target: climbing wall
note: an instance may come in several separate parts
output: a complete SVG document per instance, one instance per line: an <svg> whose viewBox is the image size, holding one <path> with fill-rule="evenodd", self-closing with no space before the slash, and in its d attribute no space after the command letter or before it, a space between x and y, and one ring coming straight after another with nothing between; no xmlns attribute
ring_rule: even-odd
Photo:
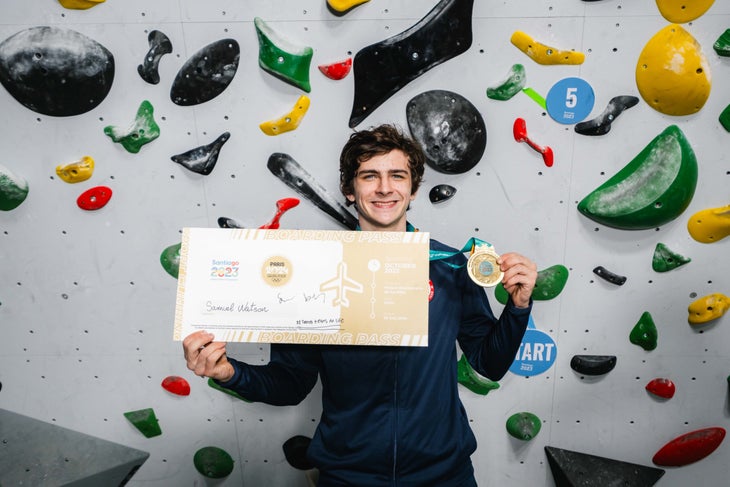
<svg viewBox="0 0 730 487"><path fill-rule="evenodd" d="M281 217L281 228L342 230L343 225L266 168L272 153L286 153L339 202L337 156L351 129L353 98L378 82L379 70L367 73L367 83L355 85L355 70L339 81L324 76L316 67L340 62L421 22L434 6L466 2L372 0L337 16L324 0L105 1L85 10L67 8L56 0L2 0L0 40L47 25L55 32L76 31L85 37L55 51L77 56L98 55L101 44L113 58L113 75L102 79L102 88L62 91L71 78L51 88L35 79L8 77L13 48L35 55L32 37L0 45L0 155L0 297L3 351L0 355L0 408L151 453L128 486L204 485L208 480L196 470L192 457L202 448L214 445L234 458L233 470L219 485L307 486L305 474L286 463L281 445L294 435L312 436L320 414L319 386L300 406L279 408L242 401L212 388L185 368L181 347L172 337L177 281L160 260L164 250L179 243L183 227L218 227L221 218L252 229L271 221L280 198L301 198L301 203ZM653 97L668 74L662 69L640 87L635 72L646 45L653 63L666 51L647 43L671 23L660 9L683 12L671 2L604 0L477 1L471 14L472 42L468 49L401 83L393 95L369 100L373 107L355 129L392 121L408 131L406 106L417 94L445 89L469 100L485 123L487 145L474 168L448 173L427 166L424 184L409 213L411 223L457 248L473 236L491 242L499 252L516 251L531 257L542 270L561 264L570 274L558 296L534 302L533 325L555 344L550 359L523 347L519 360L548 368L533 375L510 372L488 396L463 388L460 392L480 445L473 457L479 485L555 485L545 450L547 446L665 470L658 485L724 485L730 474L727 441L707 457L679 468L654 465L653 456L669 441L691 431L727 427L730 324L723 314L730 292L728 217L717 210L729 204L730 135L720 120L730 101L730 60L712 48L730 25L730 3L719 0L681 28L694 38L706 60L693 75L683 73L669 83L680 91L663 99L659 111ZM577 211L579 202L622 170L671 125L679 128L696 159L696 183L660 161L677 160L673 145L636 171L620 201L654 209L663 219L637 216L628 223L602 223ZM576 133L575 123L539 104L565 78L579 78L594 94L582 121L599 118L615 96L636 96L638 104L614 112L609 132L593 136ZM294 48L312 47L309 92L261 68L255 17ZM224 40L216 59L230 55L234 40L240 53L234 72L228 62L226 82L183 83L186 96L207 99L183 105L170 94L181 70L201 49ZM555 51L584 53L582 64L539 64L510 41L517 31ZM229 133L207 174L171 160ZM295 130L268 136L258 125L287 115L305 93L312 102ZM510 436L504 424L518 412L529 412L540 418L540 432L529 441ZM486 89L501 85L516 63L525 67L525 86L504 101L486 97ZM647 186L674 176L672 202L684 197L682 208L672 211L670 201L641 200ZM268 362L268 345L231 343L228 354L256 365ZM123 414L153 408L162 434L147 438ZM615 358L615 368L596 376L570 367L574 356ZM656 272L651 264L658 242L690 262L666 272ZM648 312L656 329L656 348L634 344L629 337ZM55 170L92 157L93 171L70 165L89 179L68 183ZM645 386L656 377L672 380L677 392L669 399L647 392ZM179 397L160 386L167 376L180 376L190 382L191 394ZM533 145L553 150L552 163L512 134L519 117ZM450 199L432 204L428 190L442 183L457 189ZM691 325L688 307L699 299L701 311L712 306L715 316ZM157 84L144 79L137 69L156 54ZM106 206L91 211L80 208L76 200L89 189L98 191L87 203ZM428 42L410 47L419 54L445 39L439 31ZM598 266L626 280L619 286L593 272ZM700 211L707 225L691 234L687 223ZM169 45L151 50L152 32L163 33ZM111 136L128 134L131 151ZM495 311L503 307L489 288ZM146 106L147 118L136 116Z"/></svg>

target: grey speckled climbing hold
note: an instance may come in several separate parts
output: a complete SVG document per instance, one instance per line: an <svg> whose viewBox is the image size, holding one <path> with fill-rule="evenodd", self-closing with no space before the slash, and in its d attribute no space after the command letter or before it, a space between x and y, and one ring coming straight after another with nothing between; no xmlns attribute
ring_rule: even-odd
<svg viewBox="0 0 730 487"><path fill-rule="evenodd" d="M639 103L639 98L634 96L618 96L611 99L603 113L594 119L576 124L574 128L575 132L582 135L595 136L606 135L610 130L612 124L619 115L625 110L634 106Z"/></svg>
<svg viewBox="0 0 730 487"><path fill-rule="evenodd" d="M171 160L179 164L193 172L203 175L207 175L212 172L217 162L220 150L225 143L230 139L230 132L225 132L214 141L209 144L192 149L184 153L172 156Z"/></svg>
<svg viewBox="0 0 730 487"><path fill-rule="evenodd" d="M227 88L234 78L239 64L240 48L236 40L228 38L211 43L200 50L187 60L174 79L170 93L171 100L176 104L182 106L189 106L204 103L218 96Z"/></svg>
<svg viewBox="0 0 730 487"><path fill-rule="evenodd" d="M160 80L158 69L161 57L165 54L171 53L173 49L170 39L163 33L157 30L152 30L148 36L149 50L142 64L138 65L138 72L142 79L148 83L153 84L158 84Z"/></svg>

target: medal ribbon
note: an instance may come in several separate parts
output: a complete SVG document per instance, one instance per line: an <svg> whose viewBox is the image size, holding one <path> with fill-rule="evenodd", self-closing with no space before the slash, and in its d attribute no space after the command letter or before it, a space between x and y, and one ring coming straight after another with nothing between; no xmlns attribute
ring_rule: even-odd
<svg viewBox="0 0 730 487"><path fill-rule="evenodd" d="M430 250L429 261L439 260L446 259L459 253L471 252L478 247L482 247L493 248L493 245L490 243L475 237L471 237L465 244L462 249L456 252L451 252L435 250ZM458 268L462 267L466 264L456 264L448 262L443 262L453 268Z"/></svg>

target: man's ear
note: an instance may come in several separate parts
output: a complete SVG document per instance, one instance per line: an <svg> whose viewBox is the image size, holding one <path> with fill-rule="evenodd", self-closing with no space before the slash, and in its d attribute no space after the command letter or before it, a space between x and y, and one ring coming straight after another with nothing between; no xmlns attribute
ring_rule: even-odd
<svg viewBox="0 0 730 487"><path fill-rule="evenodd" d="M355 201L355 197L354 194L347 194L349 195L345 195L346 199L351 202L353 202Z"/></svg>

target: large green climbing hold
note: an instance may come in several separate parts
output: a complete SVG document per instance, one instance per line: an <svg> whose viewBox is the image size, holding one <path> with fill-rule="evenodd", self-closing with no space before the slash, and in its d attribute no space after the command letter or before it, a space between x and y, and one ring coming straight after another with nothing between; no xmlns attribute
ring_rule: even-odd
<svg viewBox="0 0 730 487"><path fill-rule="evenodd" d="M552 299L558 296L562 291L566 283L569 276L569 272L567 268L559 263L548 268L539 271L536 280L532 295L533 300L539 301ZM495 297L502 305L508 302L509 295L500 282L495 288Z"/></svg>
<svg viewBox="0 0 730 487"><path fill-rule="evenodd" d="M193 461L196 469L205 477L215 479L220 479L229 475L233 470L234 462L231 456L224 450L220 448L212 446L208 446L200 449L195 453Z"/></svg>
<svg viewBox="0 0 730 487"><path fill-rule="evenodd" d="M658 332L650 312L644 312L630 333L630 342L643 348L643 349L648 351L653 350L657 347Z"/></svg>
<svg viewBox="0 0 730 487"><path fill-rule="evenodd" d="M114 142L119 143L130 153L138 153L142 146L156 139L160 134L160 129L153 117L153 107L149 101L144 100L140 105L133 123L125 130L115 126L108 126L104 127L104 133L111 138Z"/></svg>
<svg viewBox="0 0 730 487"><path fill-rule="evenodd" d="M730 29L726 29L715 42L713 45L713 48L718 55L725 57L730 57Z"/></svg>
<svg viewBox="0 0 730 487"><path fill-rule="evenodd" d="M153 408L147 408L134 411L125 412L124 415L145 437L149 438L161 435L162 433L155 414Z"/></svg>
<svg viewBox="0 0 730 487"><path fill-rule="evenodd" d="M473 369L464 354L457 363L458 382L463 385L476 394L487 395L492 390L499 388L499 383L488 379L480 375Z"/></svg>
<svg viewBox="0 0 730 487"><path fill-rule="evenodd" d="M611 227L630 230L647 229L659 226L676 218L687 208L695 192L698 174L697 160L693 150L681 130L675 125L671 125L655 138L630 162L616 174L584 198L578 205L578 210L588 218Z"/></svg>
<svg viewBox="0 0 730 487"><path fill-rule="evenodd" d="M726 131L730 132L730 105L728 105L721 113L719 117L719 120L721 124Z"/></svg>
<svg viewBox="0 0 730 487"><path fill-rule="evenodd" d="M259 66L271 74L307 92L311 91L309 72L313 51L312 47L294 45L282 37L272 29L260 18L256 17L254 21L259 43Z"/></svg>
<svg viewBox="0 0 730 487"><path fill-rule="evenodd" d="M493 87L488 87L486 93L488 98L503 101L509 100L516 94L520 92L526 85L526 75L524 66L520 64L514 64L511 68L507 78L497 86Z"/></svg>
<svg viewBox="0 0 730 487"><path fill-rule="evenodd" d="M15 175L8 169L0 164L0 210L7 211L17 208L26 198L29 190L27 181L22 178Z"/></svg>
<svg viewBox="0 0 730 487"><path fill-rule="evenodd" d="M181 243L174 244L164 249L160 256L160 261L163 268L167 273L177 279L179 274L180 258Z"/></svg>
<svg viewBox="0 0 730 487"><path fill-rule="evenodd" d="M509 417L506 423L506 429L511 436L520 440L527 441L532 439L537 436L541 428L541 421L535 414L528 412L518 412Z"/></svg>
<svg viewBox="0 0 730 487"><path fill-rule="evenodd" d="M672 251L663 243L657 243L652 260L652 267L655 272L667 272L690 262L691 262L691 259Z"/></svg>

